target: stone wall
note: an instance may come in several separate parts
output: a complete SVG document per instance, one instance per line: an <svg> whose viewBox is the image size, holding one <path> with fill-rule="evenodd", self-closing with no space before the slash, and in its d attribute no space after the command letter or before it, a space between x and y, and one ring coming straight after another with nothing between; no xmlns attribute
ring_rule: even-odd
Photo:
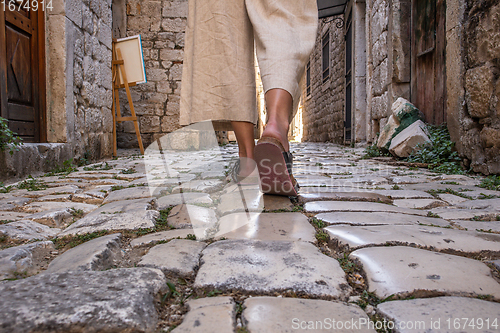
<svg viewBox="0 0 500 333"><path fill-rule="evenodd" d="M344 132L343 128L344 112L345 78L345 58L344 29L336 27L335 22L325 24L323 20L321 20L318 27L318 34L315 46L310 57L311 89L311 95L307 96L304 83L302 96L303 104L303 141L343 143ZM323 84L322 71L322 38L329 29L330 33L330 76L327 81Z"/></svg>
<svg viewBox="0 0 500 333"><path fill-rule="evenodd" d="M184 34L187 16L187 0L128 0L126 4L127 22L126 36L141 34L142 44L146 69L147 83L138 85L131 89L135 111L138 116L140 128L145 148L156 138L179 128L179 107L184 41ZM119 147L138 147L134 127L132 122L126 122L119 125L118 142ZM121 105L125 115L130 113L125 92L122 88L120 99Z"/></svg>
<svg viewBox="0 0 500 333"><path fill-rule="evenodd" d="M460 153L466 158L465 162L466 166L471 167L474 171L489 174L500 174L500 3L495 0L474 1L468 0L464 15L463 34L463 48L464 80L463 80L465 108L461 115L457 147Z"/></svg>
<svg viewBox="0 0 500 333"><path fill-rule="evenodd" d="M112 18L111 9L111 0L71 0L66 2L66 11L67 15L66 28L67 58L68 70L73 72L67 76L67 86L72 86L72 100L67 101L69 108L73 108L73 113L68 115L68 141L74 143L74 151L75 157L86 155L89 159L98 159L110 155L112 150L112 121L111 106L112 102L111 51L112 42L111 25Z"/></svg>

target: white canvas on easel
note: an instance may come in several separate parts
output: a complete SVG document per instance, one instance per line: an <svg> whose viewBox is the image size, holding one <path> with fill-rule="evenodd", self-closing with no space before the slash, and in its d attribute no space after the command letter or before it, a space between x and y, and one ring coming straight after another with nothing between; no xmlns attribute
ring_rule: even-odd
<svg viewBox="0 0 500 333"><path fill-rule="evenodd" d="M121 55L124 61L124 65L127 76L128 84L132 83L139 84L147 82L143 56L142 46L141 39L140 35L136 35L115 40L115 48L121 50ZM119 84L123 84L123 79L121 74L119 71Z"/></svg>

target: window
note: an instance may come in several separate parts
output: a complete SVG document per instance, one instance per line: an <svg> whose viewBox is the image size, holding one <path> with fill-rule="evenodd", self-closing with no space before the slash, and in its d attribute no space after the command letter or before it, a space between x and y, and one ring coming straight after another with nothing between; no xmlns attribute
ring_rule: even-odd
<svg viewBox="0 0 500 333"><path fill-rule="evenodd" d="M330 40L329 36L330 36L329 30L323 35L322 40L322 61L323 79L323 83L327 81L329 77L330 61L329 57L330 53Z"/></svg>
<svg viewBox="0 0 500 333"><path fill-rule="evenodd" d="M306 70L306 96L310 96L311 94L311 84L310 61L307 63Z"/></svg>

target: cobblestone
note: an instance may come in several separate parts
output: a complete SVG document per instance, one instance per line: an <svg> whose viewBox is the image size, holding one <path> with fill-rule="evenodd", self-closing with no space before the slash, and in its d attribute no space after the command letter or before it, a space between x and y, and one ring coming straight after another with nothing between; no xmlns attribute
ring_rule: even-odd
<svg viewBox="0 0 500 333"><path fill-rule="evenodd" d="M223 146L218 155L211 151L173 153L169 156L167 177L162 174L163 160L152 160L148 169L137 151L120 150L118 159L107 161L109 170L100 170L101 162L62 176L39 177L48 187L38 191L14 188L0 195L0 274L2 299L13 299L0 304L0 326L14 332L36 332L45 330L62 331L95 330L153 332L175 328L172 332L234 332L236 328L252 332L293 332L293 319L316 321L328 316L336 320L382 320L404 321L412 316L428 320L427 312L441 317L441 325L449 318L485 315L497 316L500 296L499 271L493 263L500 260L500 192L480 188L482 177L439 175L428 170L389 165L387 158L362 160L363 149L316 143L295 143L290 146L295 158L294 173L301 186L298 199L261 195L254 184L235 185L225 173L237 155L236 144ZM413 296L412 300L393 300L377 305L375 298L383 299L394 294L395 298ZM170 16L168 7L164 7L164 15ZM156 268L130 268L140 265Z"/></svg>

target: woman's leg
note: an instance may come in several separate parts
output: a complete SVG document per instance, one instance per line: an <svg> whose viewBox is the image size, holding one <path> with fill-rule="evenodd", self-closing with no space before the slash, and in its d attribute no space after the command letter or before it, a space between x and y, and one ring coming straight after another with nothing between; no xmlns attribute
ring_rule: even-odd
<svg viewBox="0 0 500 333"><path fill-rule="evenodd" d="M241 161L239 176L246 177L251 174L255 167L254 156L254 150L255 146L254 137L254 126L251 122L233 121L231 123L237 140L239 151L240 163Z"/></svg>
<svg viewBox="0 0 500 333"><path fill-rule="evenodd" d="M262 134L262 137L272 137L279 140L282 144L286 151L289 151L288 135L290 114L291 114L293 106L293 101L292 97L288 91L282 89L276 88L267 91L265 95L266 108L268 116L265 129Z"/></svg>

